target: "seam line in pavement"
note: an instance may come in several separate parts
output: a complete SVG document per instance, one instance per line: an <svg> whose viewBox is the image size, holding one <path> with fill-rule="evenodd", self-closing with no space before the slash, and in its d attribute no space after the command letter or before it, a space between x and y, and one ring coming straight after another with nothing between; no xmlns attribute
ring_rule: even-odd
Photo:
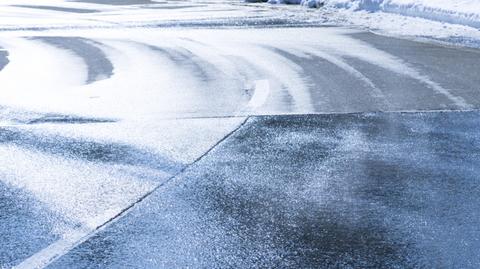
<svg viewBox="0 0 480 269"><path fill-rule="evenodd" d="M87 230L81 229L75 230L70 233L64 238L60 239L26 259L16 266L12 267L17 269L24 268L45 268L61 257L65 255L73 249L83 243L127 214L137 205L143 201L156 191L172 181L205 157L216 148L244 126L251 117L247 115L243 121L235 128L224 136L200 156L180 170L179 172L167 179L139 198L134 202L125 208L117 214L102 224L93 229Z"/></svg>
<svg viewBox="0 0 480 269"><path fill-rule="evenodd" d="M351 115L358 115L376 113L455 113L480 111L479 109L470 109L468 110L450 110L400 111L381 111L361 112L327 113L281 114L277 115L273 114L261 115L232 116L229 118L245 118L242 122L230 132L225 135L201 155L189 164L188 164L177 173L173 175L140 197L122 210L113 217L109 219L102 224L92 229L81 228L70 231L70 233L64 234L63 238L55 242L26 259L13 268L44 268L51 264L58 259L66 254L79 245L83 243L127 214L131 210L155 192L182 174L191 167L201 160L221 144L244 126L252 118L258 118L274 116L290 116L299 115L297 116L342 114Z"/></svg>
<svg viewBox="0 0 480 269"><path fill-rule="evenodd" d="M290 116L306 116L339 115L348 115L380 113L403 113L407 114L414 113L446 113L453 112L451 113L472 112L480 112L480 108L473 108L471 109L442 109L420 110L381 110L363 111L343 112L339 111L325 112L297 113L276 113L268 114L270 113L260 114L249 114L210 116L201 116L195 117L195 116L163 118L159 119L160 121L175 120L185 120L208 119L221 119L250 118L275 117Z"/></svg>
<svg viewBox="0 0 480 269"><path fill-rule="evenodd" d="M374 114L404 114L427 113L452 113L475 112L480 112L480 108L469 108L467 109L442 109L420 110L380 110L364 111L342 112L341 111L325 112L298 113L271 114L256 114L258 115L252 114L248 115L248 117L262 118L263 117L271 117L294 116L311 116L334 115L351 115ZM232 116L229 118L242 117L240 116Z"/></svg>

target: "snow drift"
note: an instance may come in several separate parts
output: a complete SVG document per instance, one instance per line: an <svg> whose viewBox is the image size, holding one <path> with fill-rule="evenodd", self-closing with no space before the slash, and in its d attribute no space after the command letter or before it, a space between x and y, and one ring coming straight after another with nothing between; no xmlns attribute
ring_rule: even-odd
<svg viewBox="0 0 480 269"><path fill-rule="evenodd" d="M480 28L480 0L390 0L245 0L248 2L267 2L275 4L299 4L310 7L319 7L326 6L332 8L338 8L349 9L353 11L382 12L398 14L406 16L422 18L441 22L457 24Z"/></svg>
<svg viewBox="0 0 480 269"><path fill-rule="evenodd" d="M438 21L450 23L459 24L480 28L480 1L476 0L389 0L327 0L327 5L332 7L341 8L346 8L356 10L364 10L372 12L383 11L383 12L394 13L407 16L418 17Z"/></svg>

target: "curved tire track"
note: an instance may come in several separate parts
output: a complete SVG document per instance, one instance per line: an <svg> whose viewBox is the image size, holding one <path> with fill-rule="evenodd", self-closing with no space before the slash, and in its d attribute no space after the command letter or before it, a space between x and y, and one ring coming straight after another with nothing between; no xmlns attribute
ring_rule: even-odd
<svg viewBox="0 0 480 269"><path fill-rule="evenodd" d="M0 72L9 62L8 55L9 55L7 51L2 49L0 46Z"/></svg>
<svg viewBox="0 0 480 269"><path fill-rule="evenodd" d="M35 37L34 39L40 40L44 42L72 52L81 57L88 67L88 77L86 83L90 84L97 81L109 78L113 75L114 66L102 50L95 45L94 41L85 38L75 37L55 37Z"/></svg>

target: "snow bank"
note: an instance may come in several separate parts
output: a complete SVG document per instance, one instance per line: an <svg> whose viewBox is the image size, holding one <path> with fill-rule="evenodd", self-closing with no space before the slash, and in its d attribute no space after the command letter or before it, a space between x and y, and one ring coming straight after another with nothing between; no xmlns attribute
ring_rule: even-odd
<svg viewBox="0 0 480 269"><path fill-rule="evenodd" d="M480 0L327 0L326 5L331 7L340 8L345 8L355 10L363 10L371 12L375 12L380 11L414 17L418 17L442 22L460 24L480 28Z"/></svg>
<svg viewBox="0 0 480 269"><path fill-rule="evenodd" d="M480 28L480 0L244 0L248 2L266 2L274 4L299 4L310 7L320 7L325 6L333 8L339 8L348 9L354 11L382 12L391 13L412 17L417 17L441 22L457 24Z"/></svg>

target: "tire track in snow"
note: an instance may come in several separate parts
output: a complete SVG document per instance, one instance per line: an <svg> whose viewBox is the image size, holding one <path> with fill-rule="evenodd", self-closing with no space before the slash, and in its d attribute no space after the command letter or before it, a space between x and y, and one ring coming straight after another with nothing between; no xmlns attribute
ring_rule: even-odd
<svg viewBox="0 0 480 269"><path fill-rule="evenodd" d="M279 113L292 113L312 112L311 98L305 84L305 80L301 76L302 70L301 66L284 57L274 50L278 48L271 48L260 42L252 42L233 40L226 45L221 42L216 42L212 40L200 40L197 36L176 38L176 41L169 42L169 46L175 45L175 49L155 45L152 49L162 53L175 65L186 69L202 78L209 77L209 74L214 74L208 84L209 91L216 90L208 97L211 101L216 100L212 104L225 106L226 102L220 100L232 100L228 106L233 108L231 104L235 105L235 115L247 115ZM259 81L268 82L268 95L264 96L264 100L253 109L249 104L255 93L255 89ZM225 87L227 82L232 86ZM281 43L277 45L282 47Z"/></svg>
<svg viewBox="0 0 480 269"><path fill-rule="evenodd" d="M2 49L0 46L0 72L9 62L8 55L9 55L7 51Z"/></svg>
<svg viewBox="0 0 480 269"><path fill-rule="evenodd" d="M29 37L7 37L2 40L2 45L8 52L8 64L0 71L0 105L30 111L59 112L64 113L66 112L56 108L62 105L70 107L73 102L67 104L64 99L69 93L68 89L84 85L87 75L87 67L81 58L67 50L60 49L39 40L35 40ZM82 114L75 111L67 111L66 114ZM74 98L78 101L77 96L71 95L72 99Z"/></svg>
<svg viewBox="0 0 480 269"><path fill-rule="evenodd" d="M267 73L271 81L276 81L280 84L280 88L276 91L287 93L290 98L291 96L291 111L285 111L283 112L298 113L306 113L314 111L312 100L305 78L302 77L303 69L301 66L280 54L272 48L264 45L259 45L249 51L253 55L245 55L244 58L252 58L256 60L252 65L257 65Z"/></svg>
<svg viewBox="0 0 480 269"><path fill-rule="evenodd" d="M345 111L352 112L363 109L357 105L361 102L366 110L372 111L381 110L387 110L391 108L391 104L381 90L367 77L359 71L345 62L343 59L327 52L316 50L310 47L303 47L299 46L294 49L285 50L272 47L271 49L296 63L302 68L301 75L307 82L307 86L310 92L314 108L313 113L319 112L321 113L326 112Z"/></svg>
<svg viewBox="0 0 480 269"><path fill-rule="evenodd" d="M343 59L334 55L324 52L316 50L311 50L313 51L308 52L315 56L325 60L343 70L355 78L362 82L371 89L371 95L375 98L379 100L379 104L381 104L385 110L392 106L391 102L387 99L382 90L377 87L372 81L358 70L344 61Z"/></svg>
<svg viewBox="0 0 480 269"><path fill-rule="evenodd" d="M161 53L171 60L175 64L184 68L189 69L190 73L191 71L195 77L200 79L202 82L211 81L215 80L218 75L220 70L213 65L207 62L202 60L198 55L196 55L189 50L184 48L170 48L162 47L147 45L151 50Z"/></svg>
<svg viewBox="0 0 480 269"><path fill-rule="evenodd" d="M242 110L248 101L249 96L245 90L248 83L256 79L246 75L247 74L234 58L228 56L221 53L215 53L216 49L214 45L182 40L178 40L180 41L175 48L148 44L141 44L160 54L165 58L168 59L171 64L180 71L179 76L186 76L194 82L193 88L199 93L198 99L202 99L202 107L207 110L216 111L217 116L219 115L228 116ZM209 54L203 54L208 50Z"/></svg>
<svg viewBox="0 0 480 269"><path fill-rule="evenodd" d="M110 78L113 74L114 67L103 51L95 45L94 41L85 38L75 37L36 37L33 39L39 40L62 49L67 49L83 59L88 68L88 75L86 83L90 84L97 81Z"/></svg>
<svg viewBox="0 0 480 269"><path fill-rule="evenodd" d="M338 43L343 43L343 46L335 46L335 44L327 46L323 43L322 45L327 51L331 51L338 54L341 58L342 55L353 57L358 59L381 67L392 72L417 80L435 92L444 96L460 109L470 109L473 107L463 97L453 94L451 89L444 88L438 83L430 79L428 75L423 74L398 57L376 48L366 42L343 35L336 38Z"/></svg>

